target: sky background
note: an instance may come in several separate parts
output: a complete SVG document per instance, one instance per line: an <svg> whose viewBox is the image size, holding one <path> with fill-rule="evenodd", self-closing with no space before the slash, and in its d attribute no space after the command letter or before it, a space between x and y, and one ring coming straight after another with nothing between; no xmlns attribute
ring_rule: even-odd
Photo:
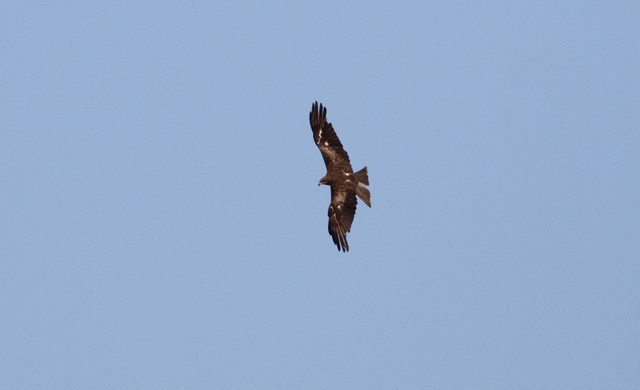
<svg viewBox="0 0 640 390"><path fill-rule="evenodd" d="M6 389L187 389L640 389L640 3L633 1L460 2L456 1L334 2L6 2L0 16L0 387ZM373 208L359 206L349 238L350 253L338 253L327 231L329 188L316 186L326 170L308 124L308 113L314 100L322 101L355 169L368 165Z"/></svg>

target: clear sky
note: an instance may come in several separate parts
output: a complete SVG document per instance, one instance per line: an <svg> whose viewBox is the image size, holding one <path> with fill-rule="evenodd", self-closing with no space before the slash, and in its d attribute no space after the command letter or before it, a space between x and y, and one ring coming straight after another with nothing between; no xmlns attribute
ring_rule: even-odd
<svg viewBox="0 0 640 390"><path fill-rule="evenodd" d="M428 1L342 2L34 2L6 1L0 16L0 388L7 389L636 389L640 387L640 5L637 1L432 2ZM350 253L338 253L327 231L328 187L316 185L326 170L308 124L308 113L314 100L322 101L355 169L368 165L373 208L360 204L349 238Z"/></svg>

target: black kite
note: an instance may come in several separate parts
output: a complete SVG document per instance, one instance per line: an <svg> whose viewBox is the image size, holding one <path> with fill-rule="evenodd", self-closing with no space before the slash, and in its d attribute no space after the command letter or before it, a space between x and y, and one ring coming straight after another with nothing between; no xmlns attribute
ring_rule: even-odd
<svg viewBox="0 0 640 390"><path fill-rule="evenodd" d="M328 229L331 236L339 251L347 252L349 247L346 237L347 232L349 232L355 215L357 202L356 194L367 206L371 207L369 190L365 186L369 185L368 175L366 166L359 171L354 173L347 153L344 149L333 128L331 123L326 120L327 109L316 101L313 105L309 117L310 125L313 132L314 140L322 155L327 169L327 174L320 180L318 185L323 184L331 186L331 201L328 211L329 222Z"/></svg>

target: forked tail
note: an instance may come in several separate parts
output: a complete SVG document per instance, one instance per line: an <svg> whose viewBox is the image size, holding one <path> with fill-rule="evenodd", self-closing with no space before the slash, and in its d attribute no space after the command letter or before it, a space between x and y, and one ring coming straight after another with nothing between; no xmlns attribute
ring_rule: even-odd
<svg viewBox="0 0 640 390"><path fill-rule="evenodd" d="M355 177L358 182L356 189L356 194L367 206L371 207L370 196L370 192L365 186L369 186L369 182L367 169L366 165L364 168L354 174Z"/></svg>

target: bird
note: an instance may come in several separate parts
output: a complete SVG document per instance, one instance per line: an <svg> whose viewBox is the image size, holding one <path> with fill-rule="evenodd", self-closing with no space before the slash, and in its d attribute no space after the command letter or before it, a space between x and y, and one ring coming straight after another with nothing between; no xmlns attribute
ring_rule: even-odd
<svg viewBox="0 0 640 390"><path fill-rule="evenodd" d="M339 251L345 252L349 251L349 245L346 237L351 227L356 211L357 197L361 199L367 206L371 208L368 173L367 166L354 173L348 154L344 149L332 125L326 118L327 109L316 101L312 106L309 116L310 125L313 133L314 142L321 152L327 171L326 175L319 181L318 185L329 185L331 189L331 200L328 210L328 231Z"/></svg>

